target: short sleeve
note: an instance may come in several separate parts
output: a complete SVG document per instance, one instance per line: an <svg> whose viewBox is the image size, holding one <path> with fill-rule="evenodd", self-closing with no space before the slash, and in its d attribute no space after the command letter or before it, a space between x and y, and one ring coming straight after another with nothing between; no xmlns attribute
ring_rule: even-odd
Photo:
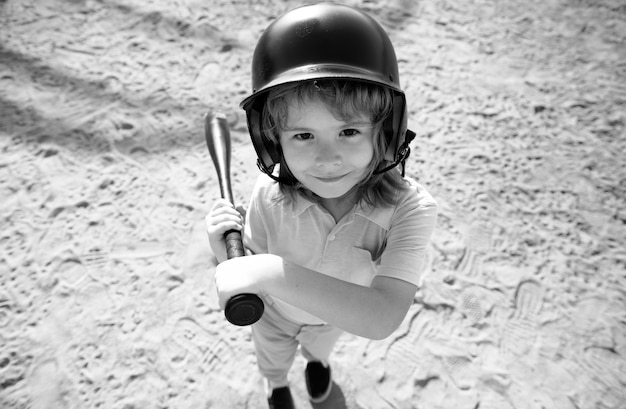
<svg viewBox="0 0 626 409"><path fill-rule="evenodd" d="M437 202L418 184L410 193L406 194L394 213L388 233L385 248L382 254L376 275L395 278L409 282L415 285L419 285L420 279L426 267L427 247L435 227L437 219Z"/></svg>
<svg viewBox="0 0 626 409"><path fill-rule="evenodd" d="M246 218L244 228L244 245L248 250L254 254L263 254L268 252L268 243L267 230L265 224L265 219L263 202L265 198L264 191L264 183L260 177L256 183L251 197L249 207L246 214Z"/></svg>

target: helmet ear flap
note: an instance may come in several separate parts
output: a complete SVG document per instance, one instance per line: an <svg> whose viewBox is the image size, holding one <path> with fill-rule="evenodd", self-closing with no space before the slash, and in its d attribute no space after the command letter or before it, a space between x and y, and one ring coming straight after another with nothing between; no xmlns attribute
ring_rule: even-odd
<svg viewBox="0 0 626 409"><path fill-rule="evenodd" d="M392 114L383 122L383 129L387 145L384 157L385 161L394 162L397 160L397 155L400 147L405 141L405 136L407 128L407 116L406 99L404 94L394 91L393 96L393 105Z"/></svg>
<svg viewBox="0 0 626 409"><path fill-rule="evenodd" d="M258 157L257 164L261 171L271 175L276 164L280 163L281 158L280 147L276 142L267 137L263 129L262 112L266 97L259 97L246 109L247 115L248 128L251 136L252 142Z"/></svg>

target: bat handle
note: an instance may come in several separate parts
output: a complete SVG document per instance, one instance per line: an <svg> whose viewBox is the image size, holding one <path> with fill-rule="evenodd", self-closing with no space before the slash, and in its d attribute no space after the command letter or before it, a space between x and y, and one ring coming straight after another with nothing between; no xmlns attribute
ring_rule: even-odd
<svg viewBox="0 0 626 409"><path fill-rule="evenodd" d="M260 297L255 294L245 293L231 297L227 302L225 310L226 319L231 323L238 326L245 326L253 324L260 319L264 311L264 304ZM225 233L226 249L228 259L244 256L245 254L240 232L236 230L230 230Z"/></svg>
<svg viewBox="0 0 626 409"><path fill-rule="evenodd" d="M227 258L230 259L237 257L244 257L245 253L242 240L240 231L236 230L228 230L224 235L226 247Z"/></svg>
<svg viewBox="0 0 626 409"><path fill-rule="evenodd" d="M249 293L244 293L231 297L226 304L225 313L226 318L231 324L239 326L245 326L253 324L259 320L263 314L264 310L264 304L260 297L255 294Z"/></svg>

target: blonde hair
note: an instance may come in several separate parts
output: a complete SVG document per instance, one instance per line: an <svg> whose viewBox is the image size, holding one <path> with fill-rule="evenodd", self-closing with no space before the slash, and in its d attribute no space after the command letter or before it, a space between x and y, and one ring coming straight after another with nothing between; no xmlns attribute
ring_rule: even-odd
<svg viewBox="0 0 626 409"><path fill-rule="evenodd" d="M372 206L389 206L395 204L396 192L407 188L407 184L397 168L376 175L375 171L389 164L384 158L388 144L383 131L383 121L392 114L393 100L392 91L384 87L360 81L327 79L283 84L269 91L262 113L262 128L265 136L279 146L279 132L286 126L289 104L305 104L312 101L321 101L337 119L346 120L355 116L365 114L371 121L374 127L374 152L372 160L369 165L364 180L357 185L357 201L362 200ZM281 191L285 197L292 199L299 193L314 201L319 199L302 185L290 172L281 151L280 172L279 179L287 183L280 183Z"/></svg>

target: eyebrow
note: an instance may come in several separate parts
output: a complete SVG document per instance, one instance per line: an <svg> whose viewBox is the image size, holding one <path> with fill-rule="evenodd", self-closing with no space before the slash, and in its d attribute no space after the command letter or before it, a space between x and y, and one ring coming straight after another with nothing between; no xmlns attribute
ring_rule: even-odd
<svg viewBox="0 0 626 409"><path fill-rule="evenodd" d="M374 127L374 124L370 122L350 122L342 125L341 128L364 127ZM282 131L290 132L297 131L305 131L309 132L314 130L314 129L306 127L295 127L283 126Z"/></svg>

